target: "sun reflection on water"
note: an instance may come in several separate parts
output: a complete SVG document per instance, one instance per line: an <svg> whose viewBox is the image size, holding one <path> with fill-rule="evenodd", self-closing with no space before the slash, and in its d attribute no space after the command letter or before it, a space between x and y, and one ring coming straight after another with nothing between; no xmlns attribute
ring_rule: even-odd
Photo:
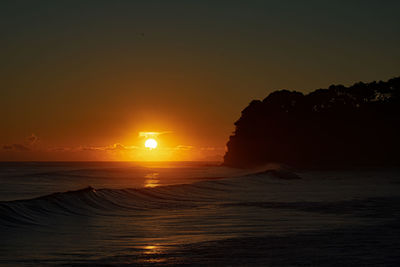
<svg viewBox="0 0 400 267"><path fill-rule="evenodd" d="M145 251L144 253L147 254L153 254L160 253L161 251L160 246L156 245L148 245L144 247Z"/></svg>
<svg viewBox="0 0 400 267"><path fill-rule="evenodd" d="M153 172L145 175L146 180L144 182L144 186L150 188L156 187L160 185L159 184L160 180L158 179L159 175L159 173L157 172Z"/></svg>
<svg viewBox="0 0 400 267"><path fill-rule="evenodd" d="M155 244L153 245L147 245L142 247L143 251L143 255L145 257L138 261L140 262L145 263L159 263L166 262L167 260L163 254L164 252L161 245Z"/></svg>

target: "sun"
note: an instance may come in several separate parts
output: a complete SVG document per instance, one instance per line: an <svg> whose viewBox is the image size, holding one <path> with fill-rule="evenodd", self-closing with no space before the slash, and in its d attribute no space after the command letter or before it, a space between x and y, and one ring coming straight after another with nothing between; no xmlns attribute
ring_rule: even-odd
<svg viewBox="0 0 400 267"><path fill-rule="evenodd" d="M149 140L148 138L145 142L145 147L151 149L155 149L157 146L158 145L156 140L151 138Z"/></svg>

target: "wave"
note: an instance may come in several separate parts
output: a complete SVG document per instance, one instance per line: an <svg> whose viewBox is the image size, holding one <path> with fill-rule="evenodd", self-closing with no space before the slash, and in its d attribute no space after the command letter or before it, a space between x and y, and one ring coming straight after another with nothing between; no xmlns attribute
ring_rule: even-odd
<svg viewBox="0 0 400 267"><path fill-rule="evenodd" d="M226 200L235 195L232 193L246 190L251 191L274 180L269 178L287 179L288 172L284 172L284 175L277 171L267 171L244 176L210 180L186 184L161 186L153 188L101 189L96 189L91 186L73 191L59 192L31 199L0 202L0 226L47 225L48 218L57 218L61 216L93 216L97 215L106 216L114 216L117 212L119 216L124 215L129 216L134 212L141 212L154 209L172 209L191 208L215 203L222 200ZM295 177L292 173L289 177Z"/></svg>

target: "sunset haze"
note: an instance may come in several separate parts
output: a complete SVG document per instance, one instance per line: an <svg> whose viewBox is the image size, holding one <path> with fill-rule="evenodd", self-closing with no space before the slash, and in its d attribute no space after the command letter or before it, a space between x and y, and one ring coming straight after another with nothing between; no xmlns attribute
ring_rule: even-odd
<svg viewBox="0 0 400 267"><path fill-rule="evenodd" d="M225 145L234 128L233 124L240 116L240 112L252 99L262 99L276 89L287 89L305 92L317 88L324 88L333 83L348 85L361 80L368 81L391 78L398 74L400 67L400 23L398 13L400 5L399 1L338 1L329 3L318 1L287 1L283 2L263 1L242 2L238 1L118 1L114 4L109 1L6 1L1 4L0 81L0 117L2 128L0 135L0 160L12 161L23 160L75 160L192 160L221 161L226 149ZM151 156L147 154L140 132L166 132L158 137L158 147Z"/></svg>

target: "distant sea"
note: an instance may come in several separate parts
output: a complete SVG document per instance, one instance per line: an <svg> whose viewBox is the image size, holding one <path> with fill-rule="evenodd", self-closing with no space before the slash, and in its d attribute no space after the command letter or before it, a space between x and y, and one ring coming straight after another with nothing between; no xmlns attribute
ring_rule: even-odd
<svg viewBox="0 0 400 267"><path fill-rule="evenodd" d="M154 163L116 162L2 162L0 166L0 265L5 266L90 266L134 265L145 266L206 265L243 266L400 266L400 169L313 171L287 169L270 171L236 169L224 167L214 162L176 162Z"/></svg>

